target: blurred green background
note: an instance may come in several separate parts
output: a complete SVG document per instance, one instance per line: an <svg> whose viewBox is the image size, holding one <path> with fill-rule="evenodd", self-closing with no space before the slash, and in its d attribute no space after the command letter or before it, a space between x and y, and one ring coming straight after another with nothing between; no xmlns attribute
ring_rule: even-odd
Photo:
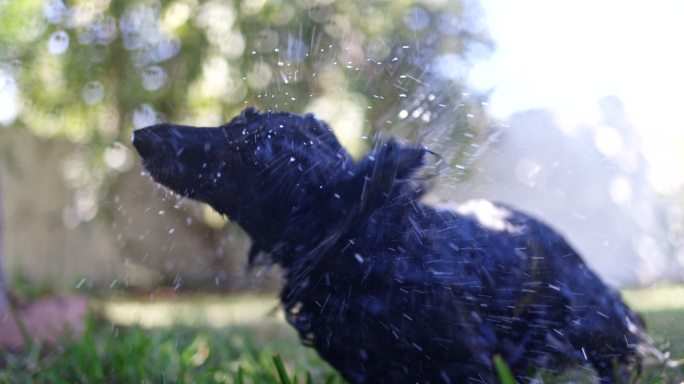
<svg viewBox="0 0 684 384"><path fill-rule="evenodd" d="M393 134L409 139L431 137L448 150L447 159L455 164L486 123L479 98L468 94L463 84L473 58L487 54L492 45L478 18L478 4L467 1L373 1L362 3L306 0L290 1L94 1L3 1L0 28L0 78L3 88L0 136L2 172L0 176L6 225L6 272L12 279L63 287L153 287L161 284L239 289L256 284L244 271L245 238L240 230L204 207L179 201L158 190L141 171L129 142L132 130L163 121L202 126L222 125L249 104L264 109L313 112L330 123L343 144L356 156L363 154L376 133Z"/></svg>

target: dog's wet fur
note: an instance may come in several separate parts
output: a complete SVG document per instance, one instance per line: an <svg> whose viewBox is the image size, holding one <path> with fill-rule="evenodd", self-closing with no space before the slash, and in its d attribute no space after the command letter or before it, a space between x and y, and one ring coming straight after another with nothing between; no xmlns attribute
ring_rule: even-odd
<svg viewBox="0 0 684 384"><path fill-rule="evenodd" d="M133 141L151 178L179 194L206 203L238 223L254 241L250 258L262 253L283 267L286 282L281 295L288 322L297 329L304 344L314 347L349 383L497 383L499 379L492 359L500 355L519 382L525 382L541 371L559 372L572 366L593 366L602 383L627 382L638 372L645 350L652 350L639 317L624 304L617 292L606 286L559 234L544 223L508 206L484 201L469 202L448 210L420 202L428 186L422 171L431 152L419 145L380 139L364 158L356 162L339 143L327 124L311 115L259 111L250 107L228 123L214 129L162 124L135 131Z"/></svg>

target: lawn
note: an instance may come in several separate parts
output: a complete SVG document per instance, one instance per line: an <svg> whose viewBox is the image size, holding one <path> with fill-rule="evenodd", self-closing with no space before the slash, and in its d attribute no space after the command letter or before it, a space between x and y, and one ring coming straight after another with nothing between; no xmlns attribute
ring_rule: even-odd
<svg viewBox="0 0 684 384"><path fill-rule="evenodd" d="M63 341L55 347L34 346L24 353L0 352L4 367L0 369L0 382L15 383L310 383L342 383L341 379L312 350L301 346L294 331L285 323L273 297L255 296L222 297L218 296L182 296L172 298L148 300L115 299L95 300L91 303L92 315L88 320L85 332L78 338ZM684 359L684 286L664 287L624 291L624 298L644 316L656 344L669 350L675 359ZM644 383L680 383L684 378L684 368L665 369L651 366L644 373L640 381ZM582 370L559 378L543 378L544 383L592 382Z"/></svg>

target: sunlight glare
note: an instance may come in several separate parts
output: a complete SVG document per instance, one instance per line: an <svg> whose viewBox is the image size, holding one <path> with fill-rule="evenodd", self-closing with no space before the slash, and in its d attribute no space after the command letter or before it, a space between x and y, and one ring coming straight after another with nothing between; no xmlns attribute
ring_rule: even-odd
<svg viewBox="0 0 684 384"><path fill-rule="evenodd" d="M672 0L658 0L644 7L643 3L612 0L593 2L587 0L554 2L482 0L485 16L497 48L492 58L475 65L470 82L478 90L493 90L489 110L495 117L504 118L516 112L530 109L549 108L560 116L561 128L565 133L582 124L596 125L595 112L597 99L613 95L621 100L628 116L641 140L642 153L649 165L649 182L661 193L673 193L684 187L684 128L679 115L679 94L684 85L684 55L678 55L676 51L684 32L680 17L684 12L684 3Z"/></svg>

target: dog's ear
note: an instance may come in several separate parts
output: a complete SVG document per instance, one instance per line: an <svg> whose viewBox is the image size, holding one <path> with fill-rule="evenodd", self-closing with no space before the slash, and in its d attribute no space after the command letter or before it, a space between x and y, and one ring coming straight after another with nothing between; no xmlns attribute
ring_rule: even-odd
<svg viewBox="0 0 684 384"><path fill-rule="evenodd" d="M329 125L325 121L318 119L312 114L306 114L304 117L304 123L302 128L306 137L315 138L317 142L324 144L326 148L330 150L329 154L332 154L333 156L342 158L349 161L351 158L347 151L341 145Z"/></svg>
<svg viewBox="0 0 684 384"><path fill-rule="evenodd" d="M354 176L354 184L359 185L361 189L361 210L371 209L380 205L410 181L415 171L424 166L424 158L428 150L419 146L404 145L392 139L386 142L377 144L374 150L359 164Z"/></svg>
<svg viewBox="0 0 684 384"><path fill-rule="evenodd" d="M412 178L412 177L416 171L425 165L424 157L429 151L425 148L417 145L411 146L402 145L393 140L390 143L395 146L394 153L397 165L396 168L397 170L396 179L401 180Z"/></svg>
<svg viewBox="0 0 684 384"><path fill-rule="evenodd" d="M260 116L261 114L257 108L250 106L245 109L238 115L233 118L228 124L244 124Z"/></svg>

